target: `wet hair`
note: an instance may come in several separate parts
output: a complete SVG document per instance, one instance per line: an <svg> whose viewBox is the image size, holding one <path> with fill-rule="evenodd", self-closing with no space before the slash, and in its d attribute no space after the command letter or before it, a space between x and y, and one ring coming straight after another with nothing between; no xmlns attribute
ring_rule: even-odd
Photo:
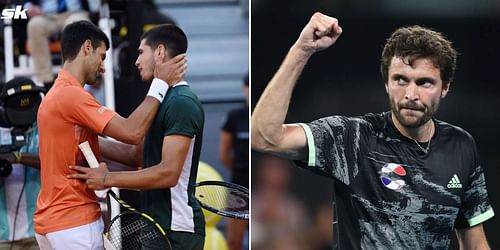
<svg viewBox="0 0 500 250"><path fill-rule="evenodd" d="M388 82L388 73L392 58L397 57L404 58L405 63L412 65L415 60L425 58L431 59L435 66L439 68L441 78L444 84L450 83L453 79L455 73L457 52L452 46L452 42L439 32L416 25L414 26L404 27L400 28L393 32L387 40L382 53L381 64L381 72L384 82Z"/></svg>
<svg viewBox="0 0 500 250"><path fill-rule="evenodd" d="M140 41L145 40L145 44L152 48L154 51L159 45L163 44L168 52L169 56L173 57L186 52L188 44L186 35L178 26L171 24L163 24L155 27L146 32L141 36Z"/></svg>
<svg viewBox="0 0 500 250"><path fill-rule="evenodd" d="M98 48L103 41L105 45L107 50L110 46L109 40L104 32L92 23L88 21L83 20L81 21L73 22L65 27L62 33L61 44L63 61L75 59L79 52L81 47L86 40L90 40L93 48L94 49Z"/></svg>

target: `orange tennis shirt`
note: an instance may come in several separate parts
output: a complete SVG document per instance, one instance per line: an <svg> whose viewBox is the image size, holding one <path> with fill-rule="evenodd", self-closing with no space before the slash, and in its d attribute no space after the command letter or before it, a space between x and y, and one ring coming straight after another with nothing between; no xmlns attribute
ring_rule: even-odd
<svg viewBox="0 0 500 250"><path fill-rule="evenodd" d="M116 113L109 109L100 105L93 96L84 90L77 79L67 71L61 70L52 88L42 102L39 108L37 121L39 129L39 153L41 164L41 187L34 216L34 228L36 233L45 234L79 226L93 222L100 217L100 209L94 191L88 188L84 181L76 179L69 179L65 176L76 172L69 169L69 165L89 166L77 145L87 140L99 160L99 154L98 136Z"/></svg>

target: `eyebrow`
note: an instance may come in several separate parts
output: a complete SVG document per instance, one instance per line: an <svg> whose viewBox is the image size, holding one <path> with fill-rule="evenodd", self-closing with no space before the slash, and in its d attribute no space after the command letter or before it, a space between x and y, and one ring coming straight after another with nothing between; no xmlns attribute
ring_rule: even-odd
<svg viewBox="0 0 500 250"><path fill-rule="evenodd" d="M419 78L415 81L417 85L419 85L423 84L427 82L429 82L433 84L437 81L436 80L432 78L428 77L421 77L423 78Z"/></svg>
<svg viewBox="0 0 500 250"><path fill-rule="evenodd" d="M436 79L429 77L421 77L416 79L415 82L417 85L421 85L427 82L429 82L433 84L436 82ZM404 80L405 81L409 81L409 78L401 74L397 74L396 72L391 78L395 80L396 79L400 78Z"/></svg>
<svg viewBox="0 0 500 250"><path fill-rule="evenodd" d="M395 74L390 78L395 79L401 78L406 81L409 81L409 79L405 76L401 74L397 74L397 73Z"/></svg>

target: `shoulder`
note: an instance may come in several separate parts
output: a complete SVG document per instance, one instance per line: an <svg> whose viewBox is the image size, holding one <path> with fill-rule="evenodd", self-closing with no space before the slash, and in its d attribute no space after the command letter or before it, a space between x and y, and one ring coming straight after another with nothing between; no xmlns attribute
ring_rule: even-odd
<svg viewBox="0 0 500 250"><path fill-rule="evenodd" d="M359 117L360 119L364 124L365 125L369 127L374 131L379 132L385 131L390 121L390 112L385 112L381 113L369 113Z"/></svg>
<svg viewBox="0 0 500 250"><path fill-rule="evenodd" d="M370 114L372 113L361 116L352 117L336 115L332 116L324 117L316 120L311 123L313 123L330 127L339 127L337 126L346 127L353 127L351 126L360 127L368 127L370 128L382 126L386 123L384 119L383 114Z"/></svg>
<svg viewBox="0 0 500 250"><path fill-rule="evenodd" d="M464 129L460 127L440 120L436 120L436 124L438 125L439 131L442 137L443 136L452 138L455 140L457 140L465 142L470 142L474 143L474 139L472 135Z"/></svg>
<svg viewBox="0 0 500 250"><path fill-rule="evenodd" d="M173 92L169 93L165 104L168 107L181 108L200 108L202 107L201 103L198 98L191 90L188 86L178 86L180 87L175 87L168 91L172 91Z"/></svg>
<svg viewBox="0 0 500 250"><path fill-rule="evenodd" d="M79 101L90 99L92 98L92 95L84 90L83 88L77 86L69 85L67 86L63 86L53 93L54 94L52 98L57 101L62 102L68 102L75 103Z"/></svg>
<svg viewBox="0 0 500 250"><path fill-rule="evenodd" d="M166 101L166 107L170 109L174 108L175 109L185 110L186 108L187 110L194 109L201 109L201 105L198 100L191 97L192 96L180 95L175 95L177 96L173 96Z"/></svg>
<svg viewBox="0 0 500 250"><path fill-rule="evenodd" d="M86 106L90 103L93 103L93 97L82 88L77 86L65 85L67 86L61 86L56 89L51 90L47 95L42 101L40 107L43 107L44 113L48 112L50 117L56 110L65 114L70 114L74 113L74 111Z"/></svg>
<svg viewBox="0 0 500 250"><path fill-rule="evenodd" d="M179 91L180 87L175 87L172 93L167 94L167 99L162 104L162 114L164 114L164 119L171 120L178 122L182 120L195 120L201 122L204 120L204 111L202 106L200 102L197 97L189 92L183 90ZM169 117L173 117L176 119L169 119Z"/></svg>

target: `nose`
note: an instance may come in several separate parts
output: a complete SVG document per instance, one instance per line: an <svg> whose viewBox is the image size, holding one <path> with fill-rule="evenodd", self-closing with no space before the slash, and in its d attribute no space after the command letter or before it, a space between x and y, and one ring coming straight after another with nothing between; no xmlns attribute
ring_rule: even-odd
<svg viewBox="0 0 500 250"><path fill-rule="evenodd" d="M139 57L138 57L135 62L135 66L138 67L139 67Z"/></svg>
<svg viewBox="0 0 500 250"><path fill-rule="evenodd" d="M101 74L104 74L105 72L105 66L104 62L102 63L101 64L100 70Z"/></svg>
<svg viewBox="0 0 500 250"><path fill-rule="evenodd" d="M418 90L418 86L414 83L409 83L405 90L405 99L413 101L419 100Z"/></svg>

